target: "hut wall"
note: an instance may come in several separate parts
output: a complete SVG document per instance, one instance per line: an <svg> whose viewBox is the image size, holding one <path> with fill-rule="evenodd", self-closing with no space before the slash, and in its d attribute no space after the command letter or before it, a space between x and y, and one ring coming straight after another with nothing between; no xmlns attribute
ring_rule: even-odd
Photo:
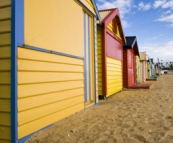
<svg viewBox="0 0 173 143"><path fill-rule="evenodd" d="M97 52L98 56L97 58L98 60L98 93L99 95L103 95L103 88L102 81L103 83L102 78L102 29L101 25L98 25L97 28L97 47L98 49L97 50L98 54Z"/></svg>
<svg viewBox="0 0 173 143"><path fill-rule="evenodd" d="M84 108L84 87L83 64L83 60L75 59L71 58L32 50L25 49L19 47L18 50L18 131L19 131L18 135L19 139L42 128L55 122L67 116Z"/></svg>
<svg viewBox="0 0 173 143"><path fill-rule="evenodd" d="M113 95L112 94L122 90L122 62L123 61L119 60L113 58L107 57L106 61L107 59L107 86L108 84L107 89L108 87L107 92L107 96Z"/></svg>
<svg viewBox="0 0 173 143"><path fill-rule="evenodd" d="M128 60L127 55L127 50L123 50L123 87L127 88L128 86L128 61L127 58Z"/></svg>
<svg viewBox="0 0 173 143"><path fill-rule="evenodd" d="M24 40L26 45L37 47L43 49L64 53L68 55L73 55L73 57L44 52L28 49L22 47L18 47L18 138L20 139L59 120L72 114L80 110L84 109L84 96L85 90L84 79L85 75L84 71L85 65L83 58L85 59L84 44L86 44L87 52L92 51L86 62L88 67L86 72L90 72L90 79L87 78L91 87L92 101L94 101L94 87L95 89L94 79L94 59L98 57L94 57L94 42L93 37L96 36L93 30L96 25L94 25L94 21L96 22L90 14L86 14L88 11L75 1L46 1L42 2L42 0L30 0L25 2L25 9L24 24L25 38ZM88 43L84 43L85 39ZM87 1L81 1L85 3ZM64 10L68 8L68 11ZM84 18L84 13L85 15L85 21ZM81 58L74 58L79 57Z"/></svg>
<svg viewBox="0 0 173 143"><path fill-rule="evenodd" d="M11 69L11 45L11 0L1 0L0 3L0 129L0 143L10 143L11 137L11 113L10 105L11 99L11 89L10 91L11 83L10 77Z"/></svg>

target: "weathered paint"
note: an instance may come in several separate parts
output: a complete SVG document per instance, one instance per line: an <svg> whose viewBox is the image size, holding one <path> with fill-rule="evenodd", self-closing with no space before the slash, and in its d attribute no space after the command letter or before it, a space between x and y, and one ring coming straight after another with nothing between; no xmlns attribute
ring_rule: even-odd
<svg viewBox="0 0 173 143"><path fill-rule="evenodd" d="M11 70L10 65L11 67L11 60L10 62L11 56L11 19L10 21L11 15L11 1L9 0L5 0L7 1L0 1L0 127L1 125L0 134L0 142L3 143L10 143L11 137L11 108L10 110L11 104L10 106L11 100L10 95L11 75L10 77Z"/></svg>
<svg viewBox="0 0 173 143"><path fill-rule="evenodd" d="M117 92L122 90L122 62L121 60L117 60L113 58L107 57L107 86L108 84L107 88L108 88L107 92L107 96L109 96Z"/></svg>

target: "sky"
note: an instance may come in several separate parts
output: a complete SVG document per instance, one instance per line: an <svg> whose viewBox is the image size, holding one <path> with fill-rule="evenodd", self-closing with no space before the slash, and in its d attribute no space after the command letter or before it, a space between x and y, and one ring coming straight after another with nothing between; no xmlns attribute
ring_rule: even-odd
<svg viewBox="0 0 173 143"><path fill-rule="evenodd" d="M155 63L158 62L158 59L165 64L167 62L173 62L173 0L95 0L98 8L99 10L104 9L114 8L118 8L120 12L120 16L122 23L125 36L137 36L137 40L140 53L141 52L146 51L150 58L153 58Z"/></svg>

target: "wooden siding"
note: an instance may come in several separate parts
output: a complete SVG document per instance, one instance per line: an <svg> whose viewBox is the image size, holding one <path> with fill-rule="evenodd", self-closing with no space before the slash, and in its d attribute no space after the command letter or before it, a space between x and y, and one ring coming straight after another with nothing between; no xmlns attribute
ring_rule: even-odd
<svg viewBox="0 0 173 143"><path fill-rule="evenodd" d="M99 95L103 95L103 91L102 80L102 32L101 25L98 25L97 28L97 46L98 58L97 56L98 64L98 93Z"/></svg>
<svg viewBox="0 0 173 143"><path fill-rule="evenodd" d="M98 61L97 56L98 58L97 45L97 20L98 19L94 18L94 25L95 31L94 32L95 44L94 42L95 46L95 68L96 72L95 70L96 74L95 72L96 76L95 74L96 78L95 76L96 80L96 86L95 84L96 88L96 100L95 98L97 104L99 102L98 97Z"/></svg>
<svg viewBox="0 0 173 143"><path fill-rule="evenodd" d="M117 24L117 33L116 33L113 31L113 21L110 22L107 27L112 33L114 33L115 36L117 36L119 39L122 40L121 34L120 34L120 27L118 26L118 24ZM117 20L116 20L116 23L117 23ZM116 19L116 18L115 18Z"/></svg>
<svg viewBox="0 0 173 143"><path fill-rule="evenodd" d="M107 57L107 89L108 87L107 92L107 96L109 96L117 92L122 90L122 62L121 60L117 60L112 58Z"/></svg>
<svg viewBox="0 0 173 143"><path fill-rule="evenodd" d="M136 58L136 71L137 79L137 83L140 83L141 82L140 73L140 59L137 55Z"/></svg>
<svg viewBox="0 0 173 143"><path fill-rule="evenodd" d="M19 139L55 122L76 112L80 110L84 109L84 89L83 60L57 55L21 48L19 46L18 51L18 120L18 131L19 129L18 137Z"/></svg>
<svg viewBox="0 0 173 143"><path fill-rule="evenodd" d="M123 87L126 88L128 87L128 66L127 61L128 63L127 58L127 50L123 50Z"/></svg>
<svg viewBox="0 0 173 143"><path fill-rule="evenodd" d="M83 46L84 46L83 20L83 8L78 3L73 0L68 1L64 0L55 0L51 1L47 0L43 2L41 1L43 0L26 0L24 4L25 4L24 27L25 27L24 31L25 43L27 45L32 45L38 47L47 49L60 52L77 56L84 57L84 50ZM72 23L69 21L73 21ZM63 9L65 8L66 10Z"/></svg>
<svg viewBox="0 0 173 143"><path fill-rule="evenodd" d="M11 6L11 0L1 0L0 3L0 143L10 143L11 133L10 120L11 122L10 104L11 100L10 99L11 94L10 91L10 86L11 82L10 77L10 72L11 52L10 54L11 48Z"/></svg>

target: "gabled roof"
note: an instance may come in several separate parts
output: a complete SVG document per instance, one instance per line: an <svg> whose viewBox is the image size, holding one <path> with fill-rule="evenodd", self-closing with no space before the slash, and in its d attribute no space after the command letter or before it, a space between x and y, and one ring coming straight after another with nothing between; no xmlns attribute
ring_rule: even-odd
<svg viewBox="0 0 173 143"><path fill-rule="evenodd" d="M126 49L133 49L134 47L134 50L137 56L138 54L139 58L140 56L138 48L137 37L135 36L127 36L126 39L127 43L123 45L123 48Z"/></svg>
<svg viewBox="0 0 173 143"><path fill-rule="evenodd" d="M97 6L95 2L95 0L91 0L95 9L97 16L97 18L100 22L101 24L101 18L97 8ZM88 10L92 13L84 4L84 3L80 0L77 1L79 2Z"/></svg>
<svg viewBox="0 0 173 143"><path fill-rule="evenodd" d="M123 42L126 43L126 40L123 29L120 16L118 8L112 8L114 9L109 9L99 10L100 16L101 18L101 22L104 23L105 28L116 16L117 16L119 20L119 23L118 23L120 27L120 30Z"/></svg>

